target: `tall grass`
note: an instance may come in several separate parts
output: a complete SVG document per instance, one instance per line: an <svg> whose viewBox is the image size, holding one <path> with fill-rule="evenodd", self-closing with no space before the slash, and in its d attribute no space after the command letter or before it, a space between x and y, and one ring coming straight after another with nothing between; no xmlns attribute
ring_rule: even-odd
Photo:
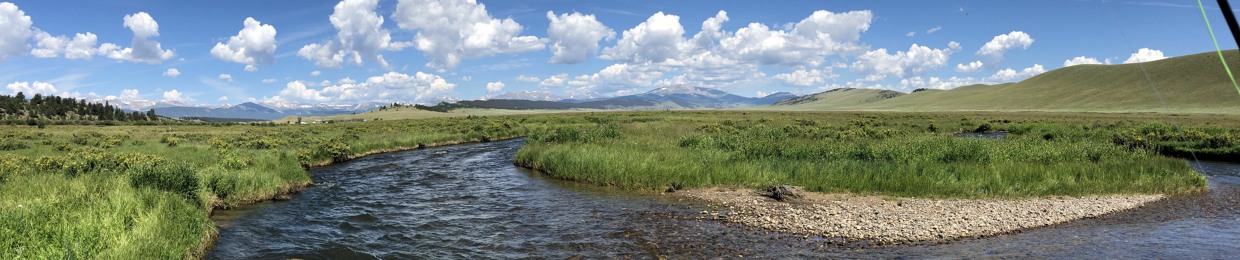
<svg viewBox="0 0 1240 260"><path fill-rule="evenodd" d="M689 127L677 120L627 125L615 138L557 138L573 131L559 131L533 137L517 154L515 162L559 178L633 189L664 189L670 187L758 187L776 184L799 185L813 191L924 197L964 197L973 198L1103 194L1114 193L1175 193L1199 190L1205 187L1205 179L1181 160L1160 155L1155 151L1112 144L1110 138L1101 138L1107 130L1087 131L1067 125L1045 124L996 123L995 129L1022 128L1022 134L1011 133L1006 139L973 139L932 132L903 120L859 120L819 122L801 118L763 118L744 121L726 120ZM968 122L966 130L991 129ZM602 128L586 128L579 131L588 136Z"/></svg>

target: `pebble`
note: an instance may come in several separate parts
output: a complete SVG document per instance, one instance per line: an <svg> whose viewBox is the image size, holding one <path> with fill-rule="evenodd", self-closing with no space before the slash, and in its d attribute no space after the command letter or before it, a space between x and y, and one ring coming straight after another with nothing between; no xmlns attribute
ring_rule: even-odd
<svg viewBox="0 0 1240 260"><path fill-rule="evenodd" d="M754 191L701 189L677 192L676 195L708 202L721 209L722 213L716 212L716 219L776 232L841 239L852 242L864 241L875 244L900 244L949 241L962 238L981 237L1015 232L1024 229L1046 226L1135 208L1163 199L1164 195L1116 195L1014 199L956 199L886 198L840 194L812 194L797 202L781 202L763 197Z"/></svg>

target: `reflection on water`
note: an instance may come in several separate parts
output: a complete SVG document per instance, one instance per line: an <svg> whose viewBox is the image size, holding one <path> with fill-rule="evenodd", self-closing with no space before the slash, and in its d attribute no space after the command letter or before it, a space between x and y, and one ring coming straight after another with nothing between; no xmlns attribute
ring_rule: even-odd
<svg viewBox="0 0 1240 260"><path fill-rule="evenodd" d="M696 258L740 255L772 258L869 257L932 257L937 256L1070 258L1226 258L1240 253L1240 164L1204 163L1194 165L1209 176L1211 192L1179 196L1136 210L1013 234L934 245L890 246L871 248L847 248L822 244L822 239L771 233L728 225L712 220L698 220L698 212L708 205L676 201L671 196L623 192L547 179L513 166L510 160L522 141L512 140L377 155L334 166L311 170L317 184L287 201L263 203L237 210L219 211L213 218L220 227L221 238L209 256L213 259L261 258L353 259L399 258L564 258L578 256L600 258Z"/></svg>

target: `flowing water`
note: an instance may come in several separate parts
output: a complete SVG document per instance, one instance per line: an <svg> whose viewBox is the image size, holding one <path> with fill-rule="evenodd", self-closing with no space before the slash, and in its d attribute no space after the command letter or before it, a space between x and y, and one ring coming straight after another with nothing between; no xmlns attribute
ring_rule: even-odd
<svg viewBox="0 0 1240 260"><path fill-rule="evenodd" d="M512 165L511 159L522 140L462 145L376 155L310 171L317 184L285 201L266 202L234 210L217 211L213 217L222 235L208 257L212 259L289 258L322 259L529 258L659 258L759 257L772 258L868 257L881 258L906 257L1165 258L1233 258L1240 253L1240 164L1207 163L1193 165L1208 175L1211 191L1201 194L1178 196L1135 210L1013 234L935 244L859 248L824 245L823 239L764 232L705 219L697 212L710 206L662 194L626 192L550 179Z"/></svg>

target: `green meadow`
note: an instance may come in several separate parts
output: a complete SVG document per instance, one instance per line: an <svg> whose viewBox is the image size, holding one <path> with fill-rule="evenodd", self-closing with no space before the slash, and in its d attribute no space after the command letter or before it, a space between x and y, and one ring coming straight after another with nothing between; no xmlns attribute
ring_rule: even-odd
<svg viewBox="0 0 1240 260"><path fill-rule="evenodd" d="M1240 120L1231 115L1198 115L1055 113L939 113L711 111L672 111L668 112L621 112L486 116L314 124L95 126L51 125L42 129L32 126L0 126L0 254L0 258L198 258L212 242L216 232L209 213L298 191L313 183L306 168L340 162L366 154L457 143L529 137L513 161L552 177L635 190L659 190L704 187L761 187L774 184L801 185L813 191L922 197L989 198L1126 193L1180 193L1204 190L1205 180L1178 157L1240 159ZM954 137L958 132L1007 133L1004 139Z"/></svg>

